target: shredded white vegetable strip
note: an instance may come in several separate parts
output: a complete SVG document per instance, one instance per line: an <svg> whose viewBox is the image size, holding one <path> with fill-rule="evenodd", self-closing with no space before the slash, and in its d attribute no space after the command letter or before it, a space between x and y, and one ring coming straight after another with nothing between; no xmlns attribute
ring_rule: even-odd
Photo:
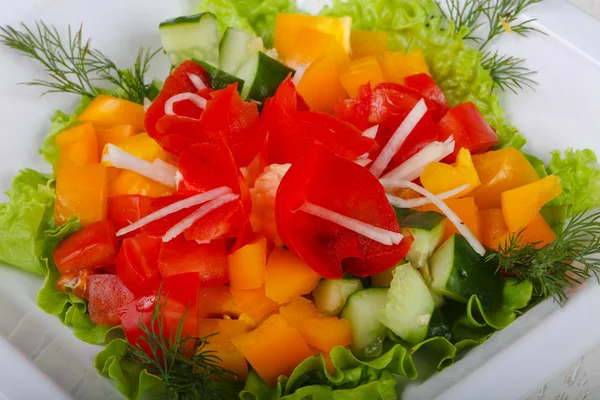
<svg viewBox="0 0 600 400"><path fill-rule="evenodd" d="M168 242L175 238L193 225L197 221L212 211L222 206L239 198L237 194L230 193L228 194L222 195L202 205L195 211L175 225L166 232L162 239L163 242Z"/></svg>
<svg viewBox="0 0 600 400"><path fill-rule="evenodd" d="M484 256L485 254L485 248L477 239L467 226L463 223L456 213L453 211L438 197L420 186L408 181L396 182L398 188L409 188L417 192L430 199L433 204L435 205L444 213L457 229L465 238L471 246L479 255Z"/></svg>
<svg viewBox="0 0 600 400"><path fill-rule="evenodd" d="M394 133L370 168L370 170L376 177L380 177L383 172L386 168L393 157L400 148L408 136L413 130L427 111L427 106L422 98L409 113Z"/></svg>
<svg viewBox="0 0 600 400"><path fill-rule="evenodd" d="M334 223L382 244L390 246L399 244L403 238L402 234L386 230L343 215L312 203L306 201L298 210Z"/></svg>
<svg viewBox="0 0 600 400"><path fill-rule="evenodd" d="M403 199L394 195L387 193L386 196L391 204L396 207L403 208L411 208L418 207L423 205L433 203L429 198L425 197L409 199ZM468 183L461 186L451 190L438 194L437 197L442 200L450 198L462 192L472 186Z"/></svg>
<svg viewBox="0 0 600 400"><path fill-rule="evenodd" d="M355 163L363 167L365 167L372 162L372 160L367 158L360 158L359 156L359 158L355 160Z"/></svg>
<svg viewBox="0 0 600 400"><path fill-rule="evenodd" d="M161 219L169 215L184 209L205 203L223 195L231 193L231 189L228 187L220 187L190 197L171 204L144 217L128 226L121 229L117 232L117 236L121 236L136 230L150 223Z"/></svg>
<svg viewBox="0 0 600 400"><path fill-rule="evenodd" d="M190 80L194 86L198 91L206 88L207 87L203 80L202 80L200 76L196 75L197 74L188 73L188 76Z"/></svg>
<svg viewBox="0 0 600 400"><path fill-rule="evenodd" d="M180 93L175 95L168 99L165 105L165 115L176 115L174 111L174 105L175 103L188 100L192 102L201 109L205 109L207 104L207 100L197 94L191 93L185 92L187 93Z"/></svg>
<svg viewBox="0 0 600 400"><path fill-rule="evenodd" d="M369 128L362 132L362 136L367 137L373 139L375 139L378 132L379 125L376 125Z"/></svg>
<svg viewBox="0 0 600 400"><path fill-rule="evenodd" d="M144 111L147 111L150 106L151 106L152 102L149 98L145 97L144 96L143 103Z"/></svg>
<svg viewBox="0 0 600 400"><path fill-rule="evenodd" d="M421 176L425 167L432 162L440 161L453 152L455 147L455 142L446 143L434 141L404 162L383 176L381 180L387 182L391 182L397 180L406 180L411 181Z"/></svg>
<svg viewBox="0 0 600 400"><path fill-rule="evenodd" d="M169 187L175 187L175 176L176 168L162 161L151 163L135 156L112 144L107 144L108 151L103 157L103 161L109 161L113 167L130 170Z"/></svg>
<svg viewBox="0 0 600 400"><path fill-rule="evenodd" d="M305 72L308 67L308 65L302 65L297 68L292 79L292 81L296 87L297 87L301 80Z"/></svg>
<svg viewBox="0 0 600 400"><path fill-rule="evenodd" d="M169 174L175 177L176 180L176 175L178 171L176 167L175 166L157 158L152 163L153 166L164 169L164 170L169 172Z"/></svg>

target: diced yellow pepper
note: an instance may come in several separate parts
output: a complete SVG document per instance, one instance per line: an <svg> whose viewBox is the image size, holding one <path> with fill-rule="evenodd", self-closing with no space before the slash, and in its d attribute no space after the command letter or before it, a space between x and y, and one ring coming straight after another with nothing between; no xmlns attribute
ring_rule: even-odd
<svg viewBox="0 0 600 400"><path fill-rule="evenodd" d="M56 198L54 212L55 224L60 225L66 222L72 216L77 216L84 226L102 220L106 218L107 202L107 176L106 167L100 164L91 164L93 165L75 166L59 169L56 176Z"/></svg>
<svg viewBox="0 0 600 400"><path fill-rule="evenodd" d="M176 160L174 156L166 151L153 139L146 133L141 133L132 136L125 141L117 145L118 147L134 156L149 162L152 162L157 159L173 164L176 164ZM102 161L103 164L107 166L111 166L110 162L106 161ZM102 153L105 154L108 150L106 145Z"/></svg>
<svg viewBox="0 0 600 400"><path fill-rule="evenodd" d="M473 164L469 149L463 148L458 153L456 162L452 165L445 164L440 162L431 163L426 166L420 178L424 188L434 194L438 194L455 189L468 183L469 187L453 197L454 198L463 197L480 185L480 180Z"/></svg>
<svg viewBox="0 0 600 400"><path fill-rule="evenodd" d="M344 72L340 76L340 80L350 97L355 97L358 93L359 87L368 83L375 85L386 81L376 57L370 56L358 60L354 60Z"/></svg>
<svg viewBox="0 0 600 400"><path fill-rule="evenodd" d="M380 61L384 75L387 81L400 84L403 84L405 77L421 73L430 74L428 67L422 52L419 50L410 53L388 52L383 53L380 57Z"/></svg>
<svg viewBox="0 0 600 400"><path fill-rule="evenodd" d="M96 136L97 140L97 145L99 153L99 157L101 158L105 147L108 144L118 145L126 141L135 134L135 128L131 125L123 125L105 126L101 125L95 127Z"/></svg>
<svg viewBox="0 0 600 400"><path fill-rule="evenodd" d="M388 49L388 32L352 30L350 42L351 44L351 57L354 59L359 59L367 56L376 55L386 52Z"/></svg>
<svg viewBox="0 0 600 400"><path fill-rule="evenodd" d="M533 243L535 248L541 248L548 244L552 243L556 239L556 235L552 229L540 213L537 213L532 221L523 228L518 231L520 232L509 232L499 238L496 247L491 248L497 249L498 245L506 246L512 235L518 234L519 242L522 245L530 244Z"/></svg>
<svg viewBox="0 0 600 400"><path fill-rule="evenodd" d="M108 190L108 196L111 197L121 195L131 195L135 194L153 197L160 197L169 195L174 192L173 188L168 187L134 172L127 170L120 170L109 183Z"/></svg>
<svg viewBox="0 0 600 400"><path fill-rule="evenodd" d="M321 112L333 114L335 107L339 102L347 97L346 91L339 79L339 69L333 56L325 56L310 64L305 71L297 87L298 92L304 99L311 109Z"/></svg>
<svg viewBox="0 0 600 400"><path fill-rule="evenodd" d="M102 124L107 125L133 125L136 132L142 132L144 128L145 111L143 106L127 100L105 95L99 95L88 105L78 118L79 121L86 122L92 122L98 125Z"/></svg>
<svg viewBox="0 0 600 400"><path fill-rule="evenodd" d="M298 33L298 36L296 41L297 45L288 53L285 60L286 64L294 68L304 65L308 65L326 56L333 60L337 67L344 67L350 62L350 58L347 52L333 34L328 34L313 28L301 28Z"/></svg>
<svg viewBox="0 0 600 400"><path fill-rule="evenodd" d="M96 134L91 123L84 123L59 133L55 138L56 145L59 149L59 160L57 165L57 169L80 166L98 163L98 154Z"/></svg>

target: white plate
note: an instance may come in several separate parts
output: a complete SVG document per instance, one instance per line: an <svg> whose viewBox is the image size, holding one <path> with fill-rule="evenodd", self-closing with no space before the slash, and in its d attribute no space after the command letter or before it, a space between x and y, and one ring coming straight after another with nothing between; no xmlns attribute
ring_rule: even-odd
<svg viewBox="0 0 600 400"><path fill-rule="evenodd" d="M562 0L548 0L530 12L531 16L539 18L539 25L549 36L535 35L527 39L510 36L497 45L504 51L517 56L526 56L530 67L540 72L535 78L540 84L536 90L505 96L502 101L512 123L520 128L529 140L528 150L547 159L549 150L570 147L590 147L600 154L600 103L596 100L600 89L600 24ZM408 399L520 399L600 341L600 322L595 312L595 305L600 304L600 287L587 284L562 310L550 302L542 303L450 368L423 383L411 383L403 395ZM67 393L78 399L120 399L112 384L97 375L93 367L93 358L100 348L80 342L56 319L41 312L35 305L35 294L41 284L41 279L7 267L0 267L0 334L22 352L11 351L0 340L0 399L63 399ZM139 45L159 47L158 22L181 13L179 4L162 0L105 0L98 2L75 0L22 0L0 2L0 25L41 20L64 28L69 24L84 23L86 36L92 36L94 45L106 52L119 63L130 64ZM49 118L56 108L72 109L77 100L70 96L52 95L39 99L39 88L16 86L17 82L44 76L38 65L0 46L0 160L0 184L7 189L13 175L21 168L28 167L47 170L37 151L49 126ZM151 75L163 77L168 71L167 59L158 57ZM44 378L40 371L50 376L63 391ZM24 362L21 354L27 355L35 364ZM6 374L11 367L19 374Z"/></svg>

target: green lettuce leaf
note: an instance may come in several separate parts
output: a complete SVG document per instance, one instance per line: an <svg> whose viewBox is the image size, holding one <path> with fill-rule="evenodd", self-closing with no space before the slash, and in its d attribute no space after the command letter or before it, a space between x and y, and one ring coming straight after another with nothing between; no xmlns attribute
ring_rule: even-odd
<svg viewBox="0 0 600 400"><path fill-rule="evenodd" d="M569 215L594 208L600 206L600 170L597 164L598 160L592 149L576 150L569 148L562 153L557 150L552 152L552 158L547 168L550 173L558 175L561 179L561 183L563 188L563 193L550 204L552 205L569 205Z"/></svg>

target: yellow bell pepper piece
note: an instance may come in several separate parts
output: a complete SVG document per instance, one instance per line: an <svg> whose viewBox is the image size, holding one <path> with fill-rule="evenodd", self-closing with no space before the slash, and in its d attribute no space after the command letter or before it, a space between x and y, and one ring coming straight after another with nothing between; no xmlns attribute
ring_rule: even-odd
<svg viewBox="0 0 600 400"><path fill-rule="evenodd" d="M135 134L135 128L131 125L124 125L104 126L100 125L100 126L95 127L96 136L97 140L97 146L100 153L99 156L101 159L105 146L108 144L118 145L126 141Z"/></svg>
<svg viewBox="0 0 600 400"><path fill-rule="evenodd" d="M386 81L376 57L370 56L358 60L354 60L344 72L340 76L340 80L350 97L355 97L358 93L359 87L370 82L371 85L375 85Z"/></svg>
<svg viewBox="0 0 600 400"><path fill-rule="evenodd" d="M72 216L77 216L84 226L102 220L106 218L107 200L107 176L106 167L100 164L92 164L94 165L75 166L59 169L56 176L56 198L54 210L54 216L56 224L60 225L66 222Z"/></svg>
<svg viewBox="0 0 600 400"><path fill-rule="evenodd" d="M121 170L110 180L108 188L108 196L111 197L121 195L131 195L135 194L148 196L151 197L160 197L170 195L174 192L173 188L168 187L134 172L127 170Z"/></svg>
<svg viewBox="0 0 600 400"><path fill-rule="evenodd" d="M388 33L386 32L353 30L351 33L351 37L350 41L351 45L351 55L353 59L359 59L368 56L377 55L386 52L388 49Z"/></svg>
<svg viewBox="0 0 600 400"><path fill-rule="evenodd" d="M422 52L418 50L410 53L384 52L380 57L380 61L384 75L387 81L400 84L403 84L405 77L421 73L425 73L430 75L429 69Z"/></svg>
<svg viewBox="0 0 600 400"><path fill-rule="evenodd" d="M540 179L536 171L522 153L513 148L507 148L473 156L472 160L481 182L480 186L474 190L471 194L474 198L477 205L480 209L501 208L501 194L506 191L537 181Z"/></svg>
<svg viewBox="0 0 600 400"><path fill-rule="evenodd" d="M449 199L444 201L449 208L456 213L461 220L472 232L481 243L482 239L482 235L480 215L479 210L472 197L464 197L466 198L454 199ZM446 220L444 237L443 240L445 241L455 233L459 234L459 233L455 226L448 220ZM432 204L427 204L427 205L420 207L420 211L434 211L443 214L441 210Z"/></svg>
<svg viewBox="0 0 600 400"><path fill-rule="evenodd" d="M152 162L157 159L173 164L176 164L176 157L167 152L153 139L146 133L140 133L130 137L129 139L117 145L121 149L139 158L149 162ZM111 166L110 162L106 161L102 161L103 164L107 166ZM106 145L103 150L104 155L108 150Z"/></svg>
<svg viewBox="0 0 600 400"><path fill-rule="evenodd" d="M510 239L511 235L515 235L519 234L519 244L524 245L533 243L535 248L539 249L556 240L556 235L552 229L540 213L537 213L531 222L518 232L508 232L498 239L496 246L491 248L497 249L498 245L506 246Z"/></svg>
<svg viewBox="0 0 600 400"><path fill-rule="evenodd" d="M346 91L340 82L339 77L339 69L336 63L335 56L326 56L308 65L297 87L298 92L304 99L311 109L322 112L333 114L335 107L339 102L347 97Z"/></svg>
<svg viewBox="0 0 600 400"><path fill-rule="evenodd" d="M480 217L482 237L482 241L485 246L497 250L499 241L509 233L501 209L480 210Z"/></svg>
<svg viewBox="0 0 600 400"><path fill-rule="evenodd" d="M555 175L551 175L541 180L510 190L503 192L501 196L502 211L506 224L511 232L517 232L533 221L536 217L543 205L557 197L562 193L562 188L559 177Z"/></svg>
<svg viewBox="0 0 600 400"><path fill-rule="evenodd" d="M435 194L442 193L459 187L466 184L470 184L469 188L452 197L457 198L467 195L480 185L480 180L472 161L470 151L463 147L458 153L456 162L452 165L445 164L440 162L431 163L425 167L420 179L422 184L425 189Z"/></svg>
<svg viewBox="0 0 600 400"><path fill-rule="evenodd" d="M88 105L78 118L79 121L86 122L92 122L98 125L133 125L136 132L142 132L144 129L145 112L143 106L127 100L105 95L99 95Z"/></svg>
<svg viewBox="0 0 600 400"><path fill-rule="evenodd" d="M97 139L95 131L91 123L84 123L59 133L55 138L56 145L59 149L59 160L57 165L57 169L81 166L92 164L97 164L99 159L98 154Z"/></svg>
<svg viewBox="0 0 600 400"><path fill-rule="evenodd" d="M337 67L344 67L350 63L350 58L347 52L336 38L335 36L312 28L301 28L298 33L296 42L297 44L287 55L285 60L286 64L294 68L304 65L308 65L318 60L323 57L328 57L332 59Z"/></svg>

